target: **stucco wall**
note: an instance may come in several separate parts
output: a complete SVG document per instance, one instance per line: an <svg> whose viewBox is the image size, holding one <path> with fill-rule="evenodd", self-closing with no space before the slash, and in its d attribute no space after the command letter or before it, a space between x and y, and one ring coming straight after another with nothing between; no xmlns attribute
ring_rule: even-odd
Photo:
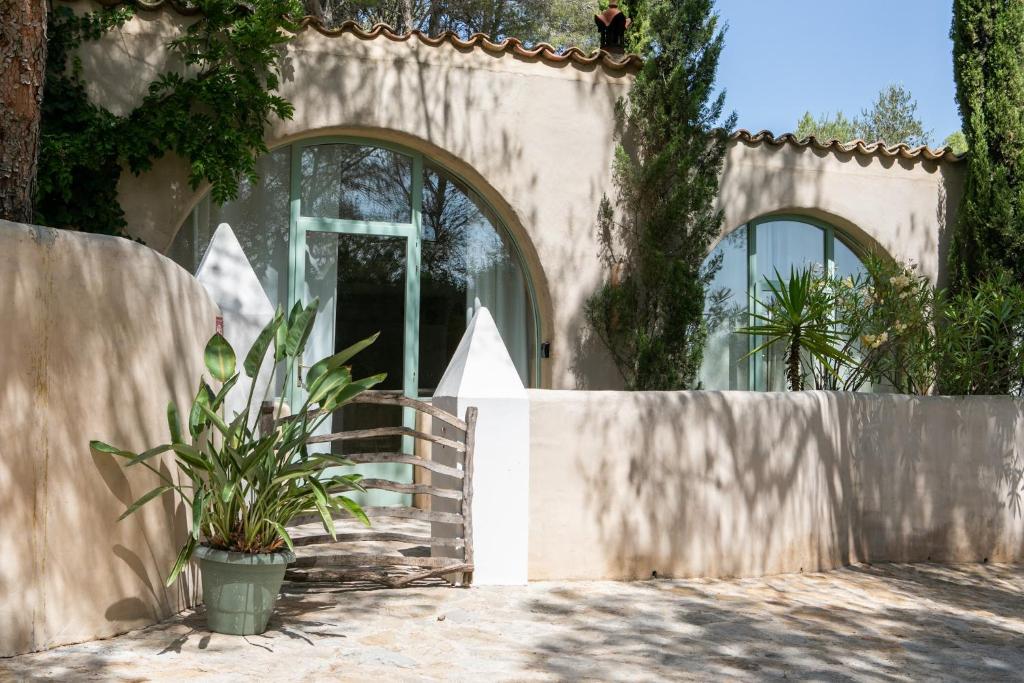
<svg viewBox="0 0 1024 683"><path fill-rule="evenodd" d="M725 214L724 225L727 232L755 218L774 213L804 214L824 220L847 234L862 247L877 250L899 259L918 263L922 273L935 282L945 282L945 255L962 191L964 164L896 158L870 157L853 152L845 153L791 145L774 146L766 143L735 142L730 148L723 171L719 203Z"/></svg>
<svg viewBox="0 0 1024 683"><path fill-rule="evenodd" d="M696 392L655 393L532 391L531 398L530 580L647 578L651 576L722 577L823 570L858 561L1008 562L1024 560L1024 526L1019 499L1024 437L1024 402L1006 398L911 397L810 392L796 393Z"/></svg>
<svg viewBox="0 0 1024 683"><path fill-rule="evenodd" d="M601 344L586 332L582 306L604 277L596 220L601 196L611 192L615 101L628 92L632 73L597 65L561 64L445 44L433 47L416 40L363 39L349 33L329 38L309 28L287 45L282 94L295 105L295 119L271 124L266 137L271 148L302 137L331 134L356 135L398 142L424 153L468 180L497 210L522 249L539 297L541 338L551 342L552 356L542 362L543 386L554 388L615 388L622 383ZM720 204L726 211L725 232L753 217L773 212L806 213L829 220L869 245L880 245L899 257L920 261L927 275L938 277L943 232L960 192L960 168L947 163L895 161L863 156L738 143L732 147L725 166ZM168 61L157 47L188 21L170 11L144 12L123 29L86 48L84 62L94 81L93 98L121 110L143 97L146 79ZM187 188L185 163L169 156L140 178L125 174L119 189L131 232L158 249L165 249L199 195Z"/></svg>
<svg viewBox="0 0 1024 683"><path fill-rule="evenodd" d="M121 522L115 521L127 506L155 485L158 477L140 467L126 470L110 456L91 452L88 441L98 439L139 451L167 440L166 405L173 396L179 406L188 406L202 368L202 349L214 326L216 311L202 288L181 268L152 250L127 240L32 227L0 221L0 416L0 545L5 551L0 567L0 657L108 636L155 622L193 603L195 583L189 575L168 590L163 584L186 532L185 511L168 496Z"/></svg>

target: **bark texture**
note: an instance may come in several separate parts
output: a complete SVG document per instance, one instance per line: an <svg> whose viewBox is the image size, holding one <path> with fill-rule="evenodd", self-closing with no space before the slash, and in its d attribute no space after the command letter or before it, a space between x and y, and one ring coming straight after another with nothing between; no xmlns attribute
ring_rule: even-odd
<svg viewBox="0 0 1024 683"><path fill-rule="evenodd" d="M46 59L47 0L0 0L0 218L27 223L33 221L33 201L39 145L40 120Z"/></svg>

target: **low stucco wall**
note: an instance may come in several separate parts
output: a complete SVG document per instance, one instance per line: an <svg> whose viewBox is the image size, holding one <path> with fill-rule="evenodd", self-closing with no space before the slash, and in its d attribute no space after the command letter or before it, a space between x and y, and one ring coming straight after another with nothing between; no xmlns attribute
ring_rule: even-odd
<svg viewBox="0 0 1024 683"><path fill-rule="evenodd" d="M155 622L194 603L196 583L190 575L168 590L163 584L187 531L185 510L167 496L120 523L116 520L130 503L157 484L157 476L139 467L126 470L110 456L92 453L87 443L93 438L138 450L167 441L166 405L170 398L187 407L203 366L202 349L215 324L216 310L200 285L179 266L148 248L126 240L0 222L0 452L0 545L5 551L0 567L0 657L113 635ZM166 471L169 460L153 462Z"/></svg>
<svg viewBox="0 0 1024 683"><path fill-rule="evenodd" d="M1024 526L1020 504L1024 403L1013 399L883 396L818 392L790 393L702 392L575 392L531 390L530 579L632 579L652 576L727 577L832 569L849 563L881 561L1004 562L1024 560Z"/></svg>

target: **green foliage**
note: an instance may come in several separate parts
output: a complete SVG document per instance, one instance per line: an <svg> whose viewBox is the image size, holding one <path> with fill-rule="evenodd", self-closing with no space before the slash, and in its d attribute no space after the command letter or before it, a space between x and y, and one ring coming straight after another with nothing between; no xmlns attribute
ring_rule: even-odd
<svg viewBox="0 0 1024 683"><path fill-rule="evenodd" d="M89 443L94 450L127 459L127 467L141 465L152 471L164 482L127 507L122 519L167 492L176 491L189 506L192 516L192 533L182 549L166 583L171 585L200 542L215 548L246 553L271 553L293 545L285 527L295 516L305 513L318 514L325 530L334 535L333 511L345 511L368 525L364 511L344 493L362 490L358 474L327 474L326 469L353 463L330 453L308 453L306 442L333 412L385 378L384 374L353 381L347 361L376 340L375 336L314 364L308 375L308 397L295 416L255 427L253 381L243 411L233 416L225 415L224 403L230 390L240 380L234 351L223 337L215 335L207 345L204 360L211 377L223 383L216 392L202 379L184 431L174 402L167 407L170 442L137 454L95 440ZM254 381L267 357L272 361L273 375L289 376L299 363L314 322L318 301L305 307L297 303L287 318L281 310L260 334L242 363L246 376ZM189 484L180 484L147 461L168 451L174 454L176 466Z"/></svg>
<svg viewBox="0 0 1024 683"><path fill-rule="evenodd" d="M806 112L798 122L795 134L798 138L803 139L812 136L823 142L834 140L846 142L856 138L856 122L850 120L840 111L833 116L825 115L815 119L810 112Z"/></svg>
<svg viewBox="0 0 1024 683"><path fill-rule="evenodd" d="M418 30L434 35L447 30L464 37L479 32L496 38L515 37L529 44L547 42L559 48L578 46L586 49L596 46L597 34L592 17L598 10L598 2L593 0L304 0L304 7L307 14L318 18L328 26L336 26L347 20L354 20L367 29L378 23L384 23L399 31Z"/></svg>
<svg viewBox="0 0 1024 683"><path fill-rule="evenodd" d="M77 17L68 7L58 6L51 14L49 29L49 53L43 110L38 195L36 201L37 221L46 225L112 234L124 234L126 225L115 193L123 167L138 174L151 168L153 161L171 152L188 161L193 189L209 180L214 200L221 202L234 198L241 178L255 179L255 159L267 151L263 139L264 128L272 118L290 118L292 105L273 93L279 88L281 47L288 39L287 30L294 27L290 17L302 13L297 0L256 0L241 5L234 0L195 0L200 17L168 46L186 67L182 72L164 72L152 83L139 107L122 117L93 104L87 96L87 84L75 50L85 42L98 40L105 32L121 26L133 16L131 8L105 8Z"/></svg>
<svg viewBox="0 0 1024 683"><path fill-rule="evenodd" d="M964 132L958 130L946 137L942 143L943 147L948 147L955 153L959 155L966 154L969 148Z"/></svg>
<svg viewBox="0 0 1024 683"><path fill-rule="evenodd" d="M826 115L816 118L806 111L797 124L796 135L801 138L813 135L820 140L838 140L844 143L858 138L867 142L883 141L888 145L903 143L913 146L930 144L931 133L925 130L917 114L917 102L906 89L898 85L889 85L881 91L871 107L862 110L860 116L849 119L840 111L833 116Z"/></svg>
<svg viewBox="0 0 1024 683"><path fill-rule="evenodd" d="M759 301L751 317L759 323L736 330L741 334L756 336L762 341L748 356L779 346L784 347L787 382L791 391L803 391L810 363L816 363L819 367L831 369L833 363L853 364L852 360L839 348L842 337L834 314L837 309L834 292L825 280L816 277L811 269L793 269L786 281L776 269L774 280L766 277L765 281L770 296L767 301Z"/></svg>
<svg viewBox="0 0 1024 683"><path fill-rule="evenodd" d="M917 146L930 144L931 133L925 129L917 114L917 102L907 90L899 85L889 85L881 91L871 108L862 110L856 126L857 137L869 142L882 141L889 145L905 143L911 146Z"/></svg>
<svg viewBox="0 0 1024 683"><path fill-rule="evenodd" d="M955 0L951 32L958 103L969 153L965 185L950 253L950 268L953 290L962 290L991 275L1005 273L1017 281L1024 279L1024 108L1024 3L986 0Z"/></svg>
<svg viewBox="0 0 1024 683"><path fill-rule="evenodd" d="M829 280L828 286L835 293L836 311L835 317L842 335L841 351L854 362L833 365L829 372L816 372L816 386L821 389L857 391L870 384L905 394L926 394L935 386L937 351L935 340L935 324L941 297L926 278L918 273L916 267L899 263L887 258L868 253L863 260L866 272L855 277Z"/></svg>
<svg viewBox="0 0 1024 683"><path fill-rule="evenodd" d="M121 26L134 15L130 8L108 8L78 16L68 6L58 5L49 14L48 53L42 110L39 162L35 203L35 222L48 226L119 235L124 235L125 223L123 213L117 199L117 183L121 173L121 155L119 149L124 129L122 119L108 111L93 104L88 97L81 63L75 52L83 42L98 40L107 31Z"/></svg>
<svg viewBox="0 0 1024 683"><path fill-rule="evenodd" d="M677 389L693 386L701 362L706 331L703 313L706 286L718 264L702 265L711 242L721 231L722 215L714 206L727 140L712 133L723 112L724 93L714 94L715 74L724 39L710 0L656 0L645 5L651 33L644 67L637 76L627 102L620 102L620 125L625 131L615 157L616 206L606 197L598 219L607 262L614 276L587 301L586 314L589 324L608 347L629 388L640 390ZM734 126L735 115L725 121L726 128Z"/></svg>
<svg viewBox="0 0 1024 683"><path fill-rule="evenodd" d="M939 342L941 358L941 389L944 394L1009 395L1021 396L1024 392L1024 287L1004 273L992 277L979 281L973 289L960 291L952 295L944 309L944 320Z"/></svg>
<svg viewBox="0 0 1024 683"><path fill-rule="evenodd" d="M905 394L925 395L936 391L952 395L1024 395L1024 286L1001 274L979 281L974 289L950 294L934 288L915 268L870 254L864 258L865 274L837 280L808 268L791 274L788 282L766 280L772 298L759 304L763 312L753 315L759 323L736 331L764 339L754 353L783 346L790 390L800 390L811 376L816 389L854 391L868 387Z"/></svg>

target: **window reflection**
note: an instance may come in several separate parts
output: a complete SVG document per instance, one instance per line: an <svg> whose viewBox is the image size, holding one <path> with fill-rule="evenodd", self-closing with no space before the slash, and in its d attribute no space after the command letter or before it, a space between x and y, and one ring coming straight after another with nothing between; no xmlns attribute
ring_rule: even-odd
<svg viewBox="0 0 1024 683"><path fill-rule="evenodd" d="M706 265L721 263L708 288L705 307L708 335L700 376L701 386L706 389L748 389L780 391L786 387L783 351L778 347L747 357L749 350L755 346L747 336L733 333L737 329L749 324L750 293L765 304L770 293L765 279L788 278L792 269L814 268L823 273L828 265L825 258L827 245L833 256L831 265L836 275L843 277L863 272L863 265L849 245L836 237L834 230L826 230L810 223L793 219L757 220L750 226L742 226L725 237L708 258ZM749 270L752 256L755 271Z"/></svg>
<svg viewBox="0 0 1024 683"><path fill-rule="evenodd" d="M457 345L477 302L489 309L524 383L529 386L529 361L532 351L532 322L526 281L517 256L508 238L496 228L497 222L489 213L481 200L458 180L436 167L427 164L424 173L422 219L421 319L420 328L420 384L422 393L432 393Z"/></svg>
<svg viewBox="0 0 1024 683"><path fill-rule="evenodd" d="M303 148L301 156L301 197L302 215L306 216L367 221L410 223L412 219L411 196L412 161L410 157L386 149L352 144L322 144Z"/></svg>

